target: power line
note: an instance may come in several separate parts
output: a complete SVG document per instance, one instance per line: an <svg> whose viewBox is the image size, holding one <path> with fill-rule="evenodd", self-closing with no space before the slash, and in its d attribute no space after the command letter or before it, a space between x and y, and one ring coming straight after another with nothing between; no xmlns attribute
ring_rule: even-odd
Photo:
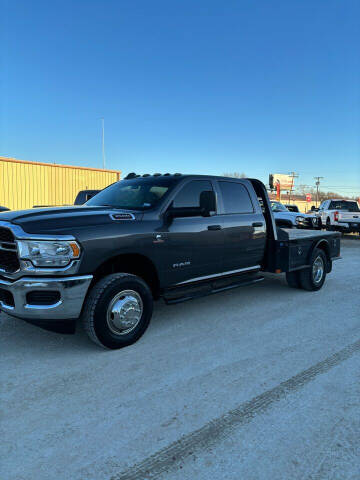
<svg viewBox="0 0 360 480"><path fill-rule="evenodd" d="M344 190L355 191L359 190L360 192L360 187L349 187L331 186L323 185L321 186L322 190L328 189L337 190ZM295 189L295 190L299 190L299 188L314 188L314 185L307 185L301 184L300 186Z"/></svg>

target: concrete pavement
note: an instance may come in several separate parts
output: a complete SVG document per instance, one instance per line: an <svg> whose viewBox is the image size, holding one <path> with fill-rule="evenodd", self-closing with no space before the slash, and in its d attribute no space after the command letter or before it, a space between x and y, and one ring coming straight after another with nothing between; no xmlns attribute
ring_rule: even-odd
<svg viewBox="0 0 360 480"><path fill-rule="evenodd" d="M357 343L360 338L360 240L345 239L342 248L343 259L334 263L334 268L321 291L313 293L288 288L283 276L268 275L262 283L171 306L158 303L149 330L137 344L118 351L105 351L92 344L80 329L74 337L47 332L1 314L0 326L1 374L1 451L0 478L6 480L84 479L93 480L160 478L167 479L304 479L332 479L347 480L360 478L359 443L360 354ZM263 410L255 408L264 396L271 399ZM207 425L220 425L221 434L215 434ZM228 425L230 415L238 415L238 419ZM169 452L175 455L162 461Z"/></svg>

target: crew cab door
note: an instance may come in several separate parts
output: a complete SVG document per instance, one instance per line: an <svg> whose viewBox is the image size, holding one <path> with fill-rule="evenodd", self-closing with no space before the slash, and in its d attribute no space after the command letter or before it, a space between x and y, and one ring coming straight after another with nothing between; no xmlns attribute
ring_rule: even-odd
<svg viewBox="0 0 360 480"><path fill-rule="evenodd" d="M252 186L250 183L230 180L219 180L217 183L219 195L221 202L221 217L223 222L224 238L225 245L224 245L223 268L224 272L229 271L252 269L256 269L262 262L264 256L266 241L266 226L264 217Z"/></svg>
<svg viewBox="0 0 360 480"><path fill-rule="evenodd" d="M160 233L163 242L161 246L161 262L163 266L167 285L171 285L194 280L221 272L224 242L222 227L222 221L215 210L210 216L206 217L200 215L182 218L173 218L169 224L165 226ZM203 192L213 191L213 184L208 180L191 180L183 184L180 190L175 195L168 208L195 208L200 207L200 197Z"/></svg>

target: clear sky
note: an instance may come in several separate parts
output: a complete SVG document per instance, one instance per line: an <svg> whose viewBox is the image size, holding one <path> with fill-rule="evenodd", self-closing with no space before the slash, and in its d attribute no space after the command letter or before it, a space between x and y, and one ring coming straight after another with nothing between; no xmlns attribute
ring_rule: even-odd
<svg viewBox="0 0 360 480"><path fill-rule="evenodd" d="M200 173L219 174L237 171L266 180L270 172L296 172L300 174L297 183L313 184L315 175L324 176L323 185L343 193L360 194L360 0L216 0L59 0L36 1L1 0L1 125L0 154L21 159L101 167L101 117L105 118L106 167L123 171Z"/></svg>

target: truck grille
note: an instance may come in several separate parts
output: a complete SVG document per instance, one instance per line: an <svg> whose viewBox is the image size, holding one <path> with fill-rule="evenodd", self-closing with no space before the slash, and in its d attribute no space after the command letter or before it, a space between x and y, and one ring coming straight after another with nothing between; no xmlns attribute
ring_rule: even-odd
<svg viewBox="0 0 360 480"><path fill-rule="evenodd" d="M19 270L20 266L19 260L18 258L16 245L14 237L12 233L8 228L0 227L0 269L8 273L13 273Z"/></svg>
<svg viewBox="0 0 360 480"><path fill-rule="evenodd" d="M7 242L14 243L14 237L12 233L8 228L0 227L0 242Z"/></svg>

